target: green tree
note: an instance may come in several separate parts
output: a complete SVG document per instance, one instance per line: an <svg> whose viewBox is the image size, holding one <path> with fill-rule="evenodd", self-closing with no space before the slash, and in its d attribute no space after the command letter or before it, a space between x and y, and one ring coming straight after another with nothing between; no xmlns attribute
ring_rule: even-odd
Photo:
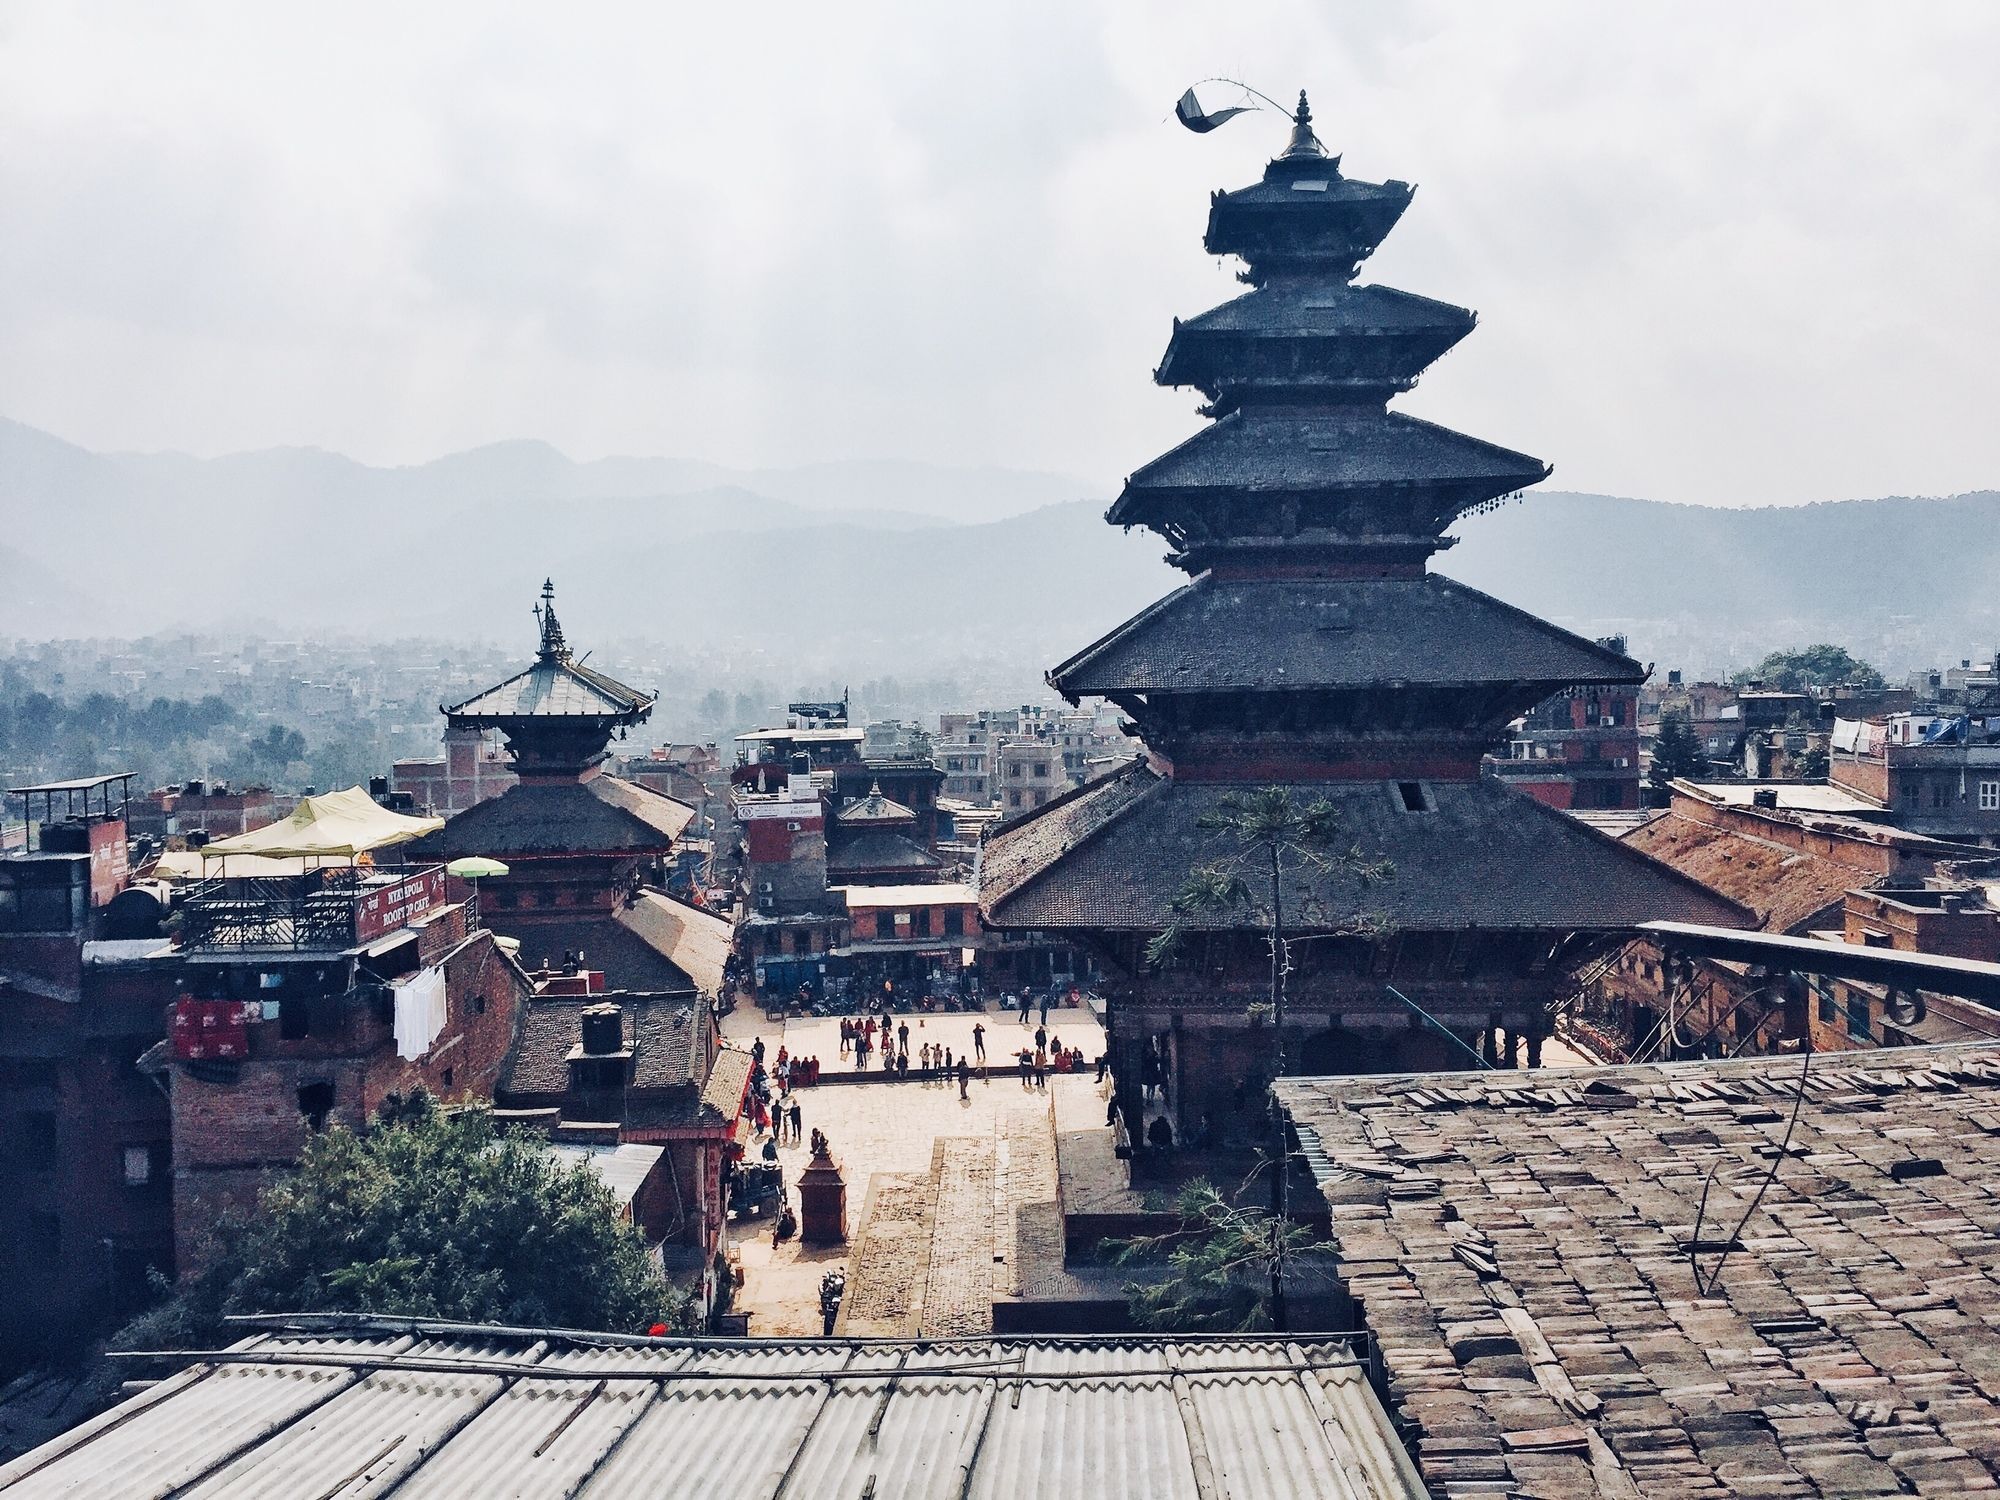
<svg viewBox="0 0 2000 1500"><path fill-rule="evenodd" d="M1654 791L1664 796L1673 780L1700 776L1706 768L1706 761L1685 710L1670 710L1664 713L1653 744L1649 782Z"/></svg>
<svg viewBox="0 0 2000 1500"><path fill-rule="evenodd" d="M1819 643L1791 650L1774 651L1755 666L1732 676L1732 682L1739 684L1757 680L1776 690L1798 692L1844 684L1872 687L1883 686L1884 678L1874 666L1855 657L1843 647L1826 643Z"/></svg>
<svg viewBox="0 0 2000 1500"><path fill-rule="evenodd" d="M269 727L265 735L250 742L248 747L253 758L275 772L280 772L292 762L304 758L307 746L303 737L298 731L274 724Z"/></svg>
<svg viewBox="0 0 2000 1500"><path fill-rule="evenodd" d="M254 1312L342 1311L518 1325L642 1333L657 1322L687 1332L694 1321L690 1300L664 1281L637 1229L619 1217L611 1192L586 1168L565 1166L532 1142L497 1132L486 1110L442 1111L421 1091L405 1100L392 1097L366 1130L330 1129L311 1138L298 1168L264 1189L253 1213L223 1217L207 1265L164 1303L119 1333L114 1348L203 1347L226 1337L224 1315Z"/></svg>
<svg viewBox="0 0 2000 1500"><path fill-rule="evenodd" d="M1264 1016L1273 1034L1272 1079L1285 1072L1286 980L1291 968L1286 902L1288 884L1305 879L1293 917L1307 921L1318 933L1379 931L1380 920L1357 911L1334 913L1322 892L1336 880L1362 889L1392 875L1388 862L1370 859L1357 844L1344 847L1338 808L1323 796L1301 804L1285 786L1271 786L1253 791L1227 793L1196 824L1225 851L1216 859L1193 868L1172 900L1173 924L1148 944L1148 960L1158 966L1171 961L1191 925L1211 925L1215 917L1227 917L1229 927L1252 927L1266 932L1270 958L1268 1003ZM1272 1130L1272 1210L1266 1234L1271 1327L1285 1329L1284 1279L1289 1237L1280 1231L1290 1223L1288 1126L1274 1089L1267 1100Z"/></svg>
<svg viewBox="0 0 2000 1500"><path fill-rule="evenodd" d="M1803 780L1826 780L1830 774L1830 758L1828 750L1825 746L1815 746L1807 751L1800 760L1798 773Z"/></svg>
<svg viewBox="0 0 2000 1500"><path fill-rule="evenodd" d="M1183 1186L1175 1204L1180 1226L1161 1235L1136 1237L1110 1245L1110 1259L1117 1265L1154 1272L1127 1284L1128 1307L1134 1322L1145 1329L1166 1332L1252 1333L1281 1327L1282 1310L1260 1284L1275 1255L1287 1261L1316 1257L1331 1259L1337 1248L1329 1241L1314 1241L1308 1226L1233 1204L1207 1180L1197 1179Z"/></svg>

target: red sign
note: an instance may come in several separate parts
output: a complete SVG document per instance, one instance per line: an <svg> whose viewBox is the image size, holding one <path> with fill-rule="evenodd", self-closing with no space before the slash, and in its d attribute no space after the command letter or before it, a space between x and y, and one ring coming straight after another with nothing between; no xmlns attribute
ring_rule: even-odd
<svg viewBox="0 0 2000 1500"><path fill-rule="evenodd" d="M90 825L88 844L90 863L90 904L94 908L106 905L125 888L129 874L129 862L126 826L122 819L111 819Z"/></svg>
<svg viewBox="0 0 2000 1500"><path fill-rule="evenodd" d="M370 890L360 896L355 905L355 942L365 943L382 936L426 914L445 901L445 869L441 866L435 866L414 873L397 882Z"/></svg>

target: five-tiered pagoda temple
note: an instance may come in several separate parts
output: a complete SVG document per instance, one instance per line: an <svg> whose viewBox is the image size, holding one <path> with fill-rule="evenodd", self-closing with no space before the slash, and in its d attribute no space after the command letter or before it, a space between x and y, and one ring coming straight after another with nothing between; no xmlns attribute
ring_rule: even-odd
<svg viewBox="0 0 2000 1500"><path fill-rule="evenodd" d="M1466 1046L1505 1064L1525 1038L1531 1062L1577 966L1640 922L1662 919L1741 925L1747 916L1727 900L1573 819L1481 777L1481 756L1526 709L1568 686L1641 682L1637 663L1427 569L1453 521L1548 477L1543 462L1387 409L1476 324L1470 311L1354 278L1410 203L1412 186L1348 179L1315 137L1302 93L1289 146L1250 188L1213 195L1205 248L1243 261L1247 294L1175 327L1156 380L1201 391L1211 425L1131 476L1107 519L1159 532L1192 581L1048 673L1069 701L1103 696L1129 714L1148 754L999 831L982 850L981 901L991 927L1061 932L1095 948L1107 973L1112 1056L1129 1121L1141 1120L1140 1081L1163 1071L1178 1132L1257 1104L1273 1050L1263 1011L1271 958L1257 918L1223 912L1178 917L1172 905L1191 869L1228 851L1205 821L1230 791L1283 785L1302 803L1329 798L1362 856L1393 867L1386 881L1301 873L1285 894L1296 932L1316 935L1291 950L1289 1064L1322 1073L1470 1066ZM1146 960L1147 940L1176 923L1191 934L1158 966Z"/></svg>

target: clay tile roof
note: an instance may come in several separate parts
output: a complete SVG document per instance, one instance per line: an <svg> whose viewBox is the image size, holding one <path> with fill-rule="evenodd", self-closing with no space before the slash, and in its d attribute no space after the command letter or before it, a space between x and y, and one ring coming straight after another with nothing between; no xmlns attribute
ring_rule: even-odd
<svg viewBox="0 0 2000 1500"><path fill-rule="evenodd" d="M1455 486L1499 495L1540 482L1551 470L1538 459L1408 416L1371 407L1296 408L1248 407L1220 418L1176 448L1134 472L1106 519L1118 525L1140 498L1151 492L1248 488L1264 494L1396 487Z"/></svg>
<svg viewBox="0 0 2000 1500"><path fill-rule="evenodd" d="M569 1090L569 1054L581 1041L581 1013L588 1007L609 1002L621 1007L624 1044L634 1052L630 1086L635 1090L697 1089L707 1081L700 1074L700 1024L693 998L621 994L531 997L524 1003L520 1031L503 1072L499 1091L510 1098L559 1096Z"/></svg>
<svg viewBox="0 0 2000 1500"><path fill-rule="evenodd" d="M584 781L525 781L458 814L416 846L421 851L451 857L480 854L506 860L510 855L579 852L665 851L693 819L696 810L674 798L621 778L600 774Z"/></svg>
<svg viewBox="0 0 2000 1500"><path fill-rule="evenodd" d="M1512 682L1561 686L1586 683L1639 683L1645 671L1632 660L1447 578L1431 573L1414 579L1220 580L1207 574L1151 606L1049 673L1051 684L1067 695L1168 690L1366 688L1391 680L1416 685Z"/></svg>
<svg viewBox="0 0 2000 1500"><path fill-rule="evenodd" d="M2000 1046L1821 1053L1811 1058L1795 1126L1790 1123L1805 1060L1792 1056L1660 1065L1284 1079L1276 1087L1329 1209L1341 1274L1384 1362L1384 1378L1433 1494L1846 1496L1987 1490L2000 1472L2000 1148Z"/></svg>
<svg viewBox="0 0 2000 1500"><path fill-rule="evenodd" d="M1238 332L1306 336L1329 333L1379 334L1430 331L1470 331L1476 319L1469 309L1381 285L1322 284L1267 286L1250 292L1178 324L1181 332Z"/></svg>
<svg viewBox="0 0 2000 1500"><path fill-rule="evenodd" d="M1783 934L1805 929L1817 915L1842 901L1845 891L1874 884L1881 878L1874 872L1782 844L1717 827L1669 812L1626 834L1622 842L1663 862L1755 912L1764 930Z"/></svg>
<svg viewBox="0 0 2000 1500"><path fill-rule="evenodd" d="M829 878L856 872L914 872L942 868L942 860L910 840L885 829L872 829L844 839L828 855Z"/></svg>
<svg viewBox="0 0 2000 1500"><path fill-rule="evenodd" d="M1395 868L1389 880L1366 889L1301 873L1287 905L1339 917L1381 917L1398 928L1440 931L1523 929L1615 931L1658 919L1738 927L1754 925L1751 913L1678 871L1527 797L1483 779L1473 783L1426 783L1432 810L1406 812L1392 782L1306 783L1294 788L1301 798L1327 797L1339 810L1343 830L1369 859L1387 859ZM1200 825L1232 787L1166 780L1138 763L991 835L981 855L980 901L988 923L999 928L1162 930L1177 920L1170 904L1192 867L1217 855L1216 838ZM1238 918L1220 913L1178 919L1182 925L1227 928Z"/></svg>

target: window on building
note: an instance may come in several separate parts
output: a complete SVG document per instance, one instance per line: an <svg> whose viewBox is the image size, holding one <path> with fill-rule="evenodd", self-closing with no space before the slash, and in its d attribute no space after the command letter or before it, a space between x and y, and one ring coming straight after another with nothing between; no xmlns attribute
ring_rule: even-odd
<svg viewBox="0 0 2000 1500"><path fill-rule="evenodd" d="M1037 763L1034 768L1034 773L1037 778L1046 778L1049 774L1049 766L1045 763Z"/></svg>
<svg viewBox="0 0 2000 1500"><path fill-rule="evenodd" d="M962 935L964 928L963 913L960 908L953 907L942 910L944 935L953 936Z"/></svg>
<svg viewBox="0 0 2000 1500"><path fill-rule="evenodd" d="M1008 795L1009 799L1009 807L1018 809L1021 805L1021 795L1019 791L1010 791Z"/></svg>
<svg viewBox="0 0 2000 1500"><path fill-rule="evenodd" d="M299 1112L304 1118L309 1130L315 1133L325 1130L334 1099L334 1088L332 1083L323 1081L306 1084L297 1089L296 1095Z"/></svg>
<svg viewBox="0 0 2000 1500"><path fill-rule="evenodd" d="M152 1147L145 1145L130 1145L122 1148L121 1157L123 1180L128 1187L140 1187L148 1185L152 1180Z"/></svg>
<svg viewBox="0 0 2000 1500"><path fill-rule="evenodd" d="M1982 780L1978 787L1978 808L1983 811L2000 811L2000 780Z"/></svg>
<svg viewBox="0 0 2000 1500"><path fill-rule="evenodd" d="M1846 998L1846 1027L1849 1037L1856 1040L1868 1040L1872 1038L1869 996L1857 989L1849 986Z"/></svg>
<svg viewBox="0 0 2000 1500"><path fill-rule="evenodd" d="M1839 1015L1832 981L1824 976L1815 976L1814 987L1817 999L1817 1012L1820 1023L1830 1026L1838 1024Z"/></svg>
<svg viewBox="0 0 2000 1500"><path fill-rule="evenodd" d="M1931 805L1935 809L1941 809L1946 806L1948 787L1942 782L1937 782L1932 785Z"/></svg>

